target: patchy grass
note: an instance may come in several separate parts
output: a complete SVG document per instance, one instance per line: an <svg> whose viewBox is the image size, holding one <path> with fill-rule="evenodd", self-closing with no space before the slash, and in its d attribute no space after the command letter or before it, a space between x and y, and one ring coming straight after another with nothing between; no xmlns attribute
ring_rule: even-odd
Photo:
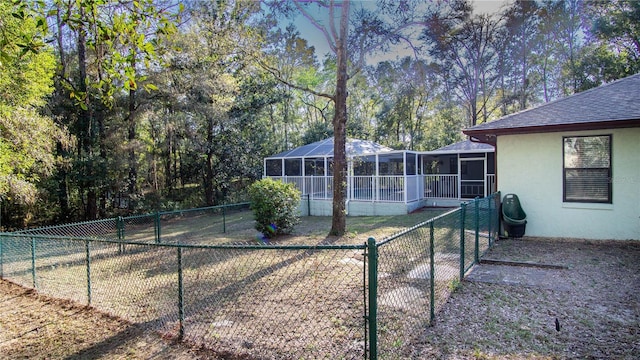
<svg viewBox="0 0 640 360"><path fill-rule="evenodd" d="M177 214L173 216L163 218L161 225L161 242L166 243L196 244L203 245L238 244L253 244L260 243L261 234L254 227L253 214L248 210L231 212L223 217L218 210L214 212L186 212L182 215ZM445 208L425 209L404 215L367 217L363 216L347 217L347 231L345 237L327 237L331 224L331 217L323 216L309 216L301 217L301 222L295 228L291 234L272 239L274 243L281 244L304 245L315 245L329 238L333 244L364 244L370 236L379 240L419 223L428 220L449 210ZM152 223L125 227L125 238L129 241L153 243L156 239Z"/></svg>
<svg viewBox="0 0 640 360"><path fill-rule="evenodd" d="M0 359L84 359L91 358L134 359L167 358L182 360L200 358L209 358L209 354L199 349L193 349L183 344L167 341L131 323L88 307L81 306L73 302L46 297L6 281L0 281L0 300L2 304L0 328Z"/></svg>
<svg viewBox="0 0 640 360"><path fill-rule="evenodd" d="M185 337L190 343L244 356L271 358L289 357L305 347L310 357L321 357L331 354L362 353L364 348L364 258L362 249L309 250L291 249L183 248L179 261L177 248L156 246L154 232L149 230L149 223L125 228L125 238L147 244L128 244L124 247L111 243L90 243L91 259L89 271L85 260L85 242L71 240L59 242L40 241L36 246L36 288L42 293L91 305L111 315L146 328L152 328L169 337L175 337L178 330L178 298L177 277L178 261L182 264L185 311ZM326 236L332 218L326 217L304 217L293 234L276 238L272 243L282 245L316 245L320 244L363 245L369 237L383 238L444 212L440 210L380 218L348 217L349 234L340 238ZM166 219L161 224L161 242L172 244L242 244L261 245L248 212L226 214L226 233L216 232L220 218L197 213ZM5 264L4 275L30 287L30 239L25 243L6 246L6 257L13 260ZM86 273L91 270L91 292L87 289Z"/></svg>
<svg viewBox="0 0 640 360"><path fill-rule="evenodd" d="M295 250L269 250L267 258L252 251L185 249L182 254L186 316L187 344L199 350L203 346L213 349L199 351L157 337L174 338L177 328L176 249L129 245L123 255L116 246L96 247L91 270L94 277L91 309L76 304L88 301L83 279L86 269L76 253L85 249L66 246L68 262L55 266L48 260L38 263L38 291L72 299L78 303L54 300L1 281L0 288L1 313L0 353L11 358L155 358L291 358L294 354L317 358L363 353L363 253L358 250L313 251ZM396 301L403 308L394 310L389 304L379 304L381 358L567 359L590 358L633 359L640 350L637 340L640 335L640 263L640 244L627 242L599 242L537 239L501 240L486 256L497 259L563 265L570 269L552 270L562 286L535 286L512 283L459 282L455 273L456 259L452 256L457 244L446 239L457 235L453 225L443 225L437 232L445 242L439 245L435 271L454 272L436 283L436 292L455 290L449 300L438 305L435 326L428 327L421 314L427 314L423 298L410 302L408 296L427 292L419 282L424 246L419 237L407 239L412 248L388 246L379 256L395 260L380 266L380 299ZM419 213L400 217L348 218L348 236L329 239L326 234L331 218L309 217L293 234L276 240L280 244L320 243L362 244L370 236L381 239L436 215ZM220 243L257 242L251 222L243 220ZM5 264L4 275L9 276L17 269L19 278L29 285L28 263L14 269ZM199 219L185 228L165 228L167 236L196 232ZM48 248L51 259L58 261L66 256ZM5 260L13 255L4 247ZM559 318L560 332L555 328L555 319ZM149 334L147 325L156 331Z"/></svg>
<svg viewBox="0 0 640 360"><path fill-rule="evenodd" d="M434 359L572 359L599 358L636 359L640 348L637 340L640 336L640 265L637 260L640 256L640 244L633 242L603 242L569 241L526 238L522 240L501 240L489 254L492 258L514 261L525 258L528 262L563 265L571 268L551 270L563 279L563 283L575 284L569 288L563 286L553 287L525 286L515 283L494 283L463 281L437 314L436 323L416 333L417 339L394 338L379 358ZM95 358L136 359L159 358L192 359L251 359L247 352L261 344L250 339L238 340L235 352L220 353L165 340L131 323L98 311L66 301L52 299L3 281L0 285L0 317L0 358ZM324 304L316 302L314 307L306 306L327 289L319 289L314 297L301 299L293 308L282 303L281 292L263 293L248 303L253 306L266 301L273 310L264 314L263 322L291 311L298 314L299 328L261 328L257 331L271 331L274 338L283 333L299 335L285 351L260 358L285 358L297 349L305 354L322 354L327 351L327 344L318 332L309 332L307 319L314 317L313 312L326 311ZM336 314L327 316L326 326L335 328L331 341L350 339L350 321ZM230 313L208 313L212 320L211 337L222 343L228 323L223 321ZM321 268L311 273L305 287L315 286L326 275ZM379 330L382 338L399 330L383 323ZM396 356L392 349L408 349L412 352ZM273 287L285 292L284 284L274 283ZM560 329L556 331L555 318L559 320ZM245 319L261 315L258 311ZM241 305L248 297L237 301ZM305 310L297 313L296 306Z"/></svg>

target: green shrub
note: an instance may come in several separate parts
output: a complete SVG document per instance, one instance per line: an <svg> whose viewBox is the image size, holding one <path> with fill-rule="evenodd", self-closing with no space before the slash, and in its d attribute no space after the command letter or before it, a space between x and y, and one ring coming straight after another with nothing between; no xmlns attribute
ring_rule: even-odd
<svg viewBox="0 0 640 360"><path fill-rule="evenodd" d="M300 192L296 189L294 184L287 184L268 178L253 183L249 189L249 194L252 211L253 210L256 222L255 228L263 234L266 238L271 238L277 235L290 233L299 221L297 210L300 203Z"/></svg>

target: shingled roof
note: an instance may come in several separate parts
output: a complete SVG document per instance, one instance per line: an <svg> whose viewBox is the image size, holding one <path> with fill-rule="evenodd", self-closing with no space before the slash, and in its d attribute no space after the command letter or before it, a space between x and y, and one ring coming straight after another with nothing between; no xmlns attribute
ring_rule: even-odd
<svg viewBox="0 0 640 360"><path fill-rule="evenodd" d="M526 110L503 117L497 120L485 123L463 130L465 134L470 136L473 140L488 143L495 144L495 137L504 134L515 134L577 130L603 129L608 128L635 127L640 126L640 73L604 85Z"/></svg>

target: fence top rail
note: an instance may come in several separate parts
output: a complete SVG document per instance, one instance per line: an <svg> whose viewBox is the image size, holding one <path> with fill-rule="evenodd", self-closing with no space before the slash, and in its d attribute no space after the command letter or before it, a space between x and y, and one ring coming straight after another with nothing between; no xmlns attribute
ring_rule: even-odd
<svg viewBox="0 0 640 360"><path fill-rule="evenodd" d="M20 230L13 232L11 232L15 234L20 233L27 233L35 231L42 231L46 230L66 228L71 227L92 224L97 224L113 222L117 219L114 218L106 218L108 219L90 220L90 221L70 223L65 224L40 227L29 229Z"/></svg>
<svg viewBox="0 0 640 360"><path fill-rule="evenodd" d="M246 206L250 205L250 202L241 202L243 203L238 203L221 205L205 207L177 210L164 211L160 211L155 213L151 213L145 214L122 217L123 220L128 220L153 216L160 215L180 214L194 212L202 211L206 211L216 209L228 208L233 207Z"/></svg>
<svg viewBox="0 0 640 360"><path fill-rule="evenodd" d="M49 240L59 240L83 242L105 243L110 244L157 247L174 248L207 249L237 249L260 250L353 250L366 249L366 244L353 244L333 245L329 244L309 245L283 245L261 244L250 245L250 244L205 245L183 244L164 244L123 241L104 239L81 237L55 236L49 235L22 234L7 232L2 232L0 235L0 242L6 238L19 238Z"/></svg>
<svg viewBox="0 0 640 360"><path fill-rule="evenodd" d="M201 211L205 211L209 210L226 208L233 207L245 206L250 205L250 202L245 202L241 203L229 204L213 206L199 208L195 208L182 210L173 210L169 211L159 212L160 215L166 215L176 213L184 213Z"/></svg>
<svg viewBox="0 0 640 360"><path fill-rule="evenodd" d="M446 212L440 215L420 223L413 226L402 231L392 235L375 244L379 247L388 243L396 239L414 231L419 228L427 226L432 223L440 219L448 216L461 210L460 208L456 208Z"/></svg>
<svg viewBox="0 0 640 360"><path fill-rule="evenodd" d="M106 223L119 221L119 219L126 220L131 220L149 217L153 217L157 215L167 215L175 213L184 213L210 210L214 209L244 206L250 205L250 202L243 202L241 203L229 204L205 207L180 210L175 210L129 216L125 217L117 217L79 222L76 222L64 224L47 226L28 229L18 230L11 233L15 234L22 233L30 233L36 231L40 231L73 227L85 225Z"/></svg>
<svg viewBox="0 0 640 360"><path fill-rule="evenodd" d="M122 220L130 220L137 219L159 215L163 215L180 214L192 212L212 210L215 209L220 209L234 207L242 206L246 206L252 204L249 202L241 202L243 203L229 204L212 206L208 206L199 208L176 210L160 211L153 213L137 215L128 216L122 217Z"/></svg>
<svg viewBox="0 0 640 360"><path fill-rule="evenodd" d="M457 212L462 211L463 207L473 204L478 204L483 201L486 201L497 196L500 200L500 192L495 192L483 198L478 197L466 203L462 203L460 207L449 211L436 217L430 219L420 223L388 237L377 243L378 247L386 244L398 238L419 228L424 227L440 219L448 216L452 214Z"/></svg>

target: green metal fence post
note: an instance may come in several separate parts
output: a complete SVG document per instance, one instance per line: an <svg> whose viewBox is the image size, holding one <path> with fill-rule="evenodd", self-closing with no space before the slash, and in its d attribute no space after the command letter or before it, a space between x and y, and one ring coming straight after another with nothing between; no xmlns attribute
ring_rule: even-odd
<svg viewBox="0 0 640 360"><path fill-rule="evenodd" d="M125 239L124 226L125 228L124 220L122 216L118 216L116 220L117 235L118 241L123 242ZM124 251L124 244L120 243L118 246L119 253L123 253Z"/></svg>
<svg viewBox="0 0 640 360"><path fill-rule="evenodd" d="M222 208L223 220L223 233L226 233L226 214L225 207L223 204Z"/></svg>
<svg viewBox="0 0 640 360"><path fill-rule="evenodd" d="M487 199L488 203L487 206L489 209L489 214L487 222L487 228L488 228L487 232L489 235L489 247L490 249L493 245L493 237L492 233L493 229L493 209L491 208L493 203L493 199L495 196L495 194L491 194Z"/></svg>
<svg viewBox="0 0 640 360"><path fill-rule="evenodd" d="M310 194L307 194L307 202L308 212L308 216L311 216L310 198Z"/></svg>
<svg viewBox="0 0 640 360"><path fill-rule="evenodd" d="M6 239L6 237L0 234L0 279L4 278L3 273L3 247L4 239Z"/></svg>
<svg viewBox="0 0 640 360"><path fill-rule="evenodd" d="M87 287L87 305L91 305L92 300L91 279L91 271L90 250L90 243L87 239L85 242L86 262Z"/></svg>
<svg viewBox="0 0 640 360"><path fill-rule="evenodd" d="M117 233L117 237L119 241L123 241L124 239L124 220L122 216L118 216L116 220Z"/></svg>
<svg viewBox="0 0 640 360"><path fill-rule="evenodd" d="M181 339L184 337L184 300L183 277L182 250L182 247L177 247L178 252L177 256L178 268L178 303L179 325L179 329L178 338Z"/></svg>
<svg viewBox="0 0 640 360"><path fill-rule="evenodd" d="M160 244L161 242L161 221L160 212L156 212L155 214L156 232L156 243Z"/></svg>
<svg viewBox="0 0 640 360"><path fill-rule="evenodd" d="M377 281L378 255L376 241L374 238L369 238L367 242L368 272L368 302L369 312L368 316L369 336L369 360L377 360L377 289L378 285Z"/></svg>
<svg viewBox="0 0 640 360"><path fill-rule="evenodd" d="M36 277L36 240L35 238L31 238L32 268L32 279L33 289L37 288Z"/></svg>
<svg viewBox="0 0 640 360"><path fill-rule="evenodd" d="M481 199L477 198L474 200L475 208L475 215L474 213L475 219L475 243L474 258L474 262L475 264L479 263L479 242L480 220L480 215L479 206L480 200Z"/></svg>
<svg viewBox="0 0 640 360"><path fill-rule="evenodd" d="M462 203L460 207L461 211L460 218L460 272L460 282L464 278L465 266L465 233L466 211L466 203Z"/></svg>
<svg viewBox="0 0 640 360"><path fill-rule="evenodd" d="M497 227L496 228L496 240L500 239L502 229L501 218L502 205L501 203L502 199L501 192L499 191L495 193L496 197L496 200L495 219Z"/></svg>
<svg viewBox="0 0 640 360"><path fill-rule="evenodd" d="M435 240L434 231L434 226L433 221L430 224L430 242L429 246L430 258L430 324L433 324L435 317L435 267L434 244Z"/></svg>

